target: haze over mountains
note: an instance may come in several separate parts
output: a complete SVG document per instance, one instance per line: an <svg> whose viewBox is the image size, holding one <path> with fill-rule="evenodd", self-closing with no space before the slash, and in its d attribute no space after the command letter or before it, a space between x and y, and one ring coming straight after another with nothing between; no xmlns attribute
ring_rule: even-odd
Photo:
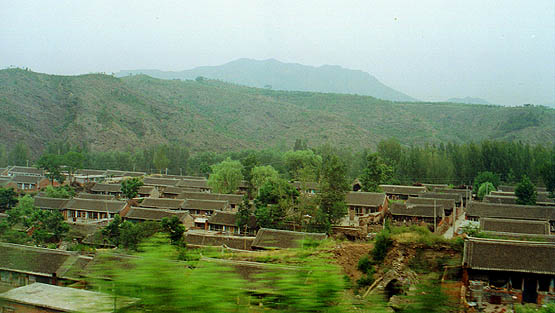
<svg viewBox="0 0 555 313"><path fill-rule="evenodd" d="M115 76L122 77L132 74L145 74L152 77L164 79L176 79L191 80L200 76L257 88L268 88L276 90L308 91L365 95L387 100L398 101L417 101L416 99L385 85L373 76L363 71L347 69L336 65L325 65L318 67L303 65L295 63L284 63L274 59L262 60L255 60L243 58L218 66L204 66L182 71L138 70L127 70L121 71Z"/></svg>
<svg viewBox="0 0 555 313"><path fill-rule="evenodd" d="M306 139L312 147L326 143L341 147L359 149L374 147L381 140L395 137L404 145L474 142L484 140L519 140L530 143L553 143L555 136L555 110L544 107L511 107L419 102L392 102L368 96L292 91L281 91L249 87L212 80L163 80L141 75L119 78L101 74L70 76L47 75L19 69L0 70L0 121L1 125L0 142L10 146L19 141L24 141L36 151L52 140L66 140L73 143L87 143L92 150L129 149L173 142L187 147L192 151L215 151L268 148L274 146L292 147L296 139Z"/></svg>

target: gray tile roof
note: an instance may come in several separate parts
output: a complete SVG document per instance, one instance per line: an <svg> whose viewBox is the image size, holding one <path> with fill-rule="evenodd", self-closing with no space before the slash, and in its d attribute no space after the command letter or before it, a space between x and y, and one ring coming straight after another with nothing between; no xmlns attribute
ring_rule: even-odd
<svg viewBox="0 0 555 313"><path fill-rule="evenodd" d="M472 269L481 270L518 272L555 275L555 245L552 243L510 240L480 239L476 238L471 238L465 241L463 260L463 264Z"/></svg>
<svg viewBox="0 0 555 313"><path fill-rule="evenodd" d="M35 207L42 209L59 210L63 209L69 200L69 199L56 198L42 197L36 196L34 199L34 203Z"/></svg>
<svg viewBox="0 0 555 313"><path fill-rule="evenodd" d="M420 186L414 186L392 185L379 185L380 188L387 194L411 195L418 195L426 192L426 187Z"/></svg>
<svg viewBox="0 0 555 313"><path fill-rule="evenodd" d="M243 195L231 194L208 193L206 192L183 192L178 195L178 198L184 199L207 200L227 201L231 204L235 204L236 205L242 203Z"/></svg>
<svg viewBox="0 0 555 313"><path fill-rule="evenodd" d="M150 208L169 209L176 209L174 210L186 208L185 207L185 200L181 199L176 199L156 198L145 198L140 204L139 206L142 207Z"/></svg>
<svg viewBox="0 0 555 313"><path fill-rule="evenodd" d="M70 209L84 211L90 211L115 213L119 213L126 205L126 203L122 201L107 200L89 199L84 199L74 198L69 201L65 205L64 209Z"/></svg>
<svg viewBox="0 0 555 313"><path fill-rule="evenodd" d="M345 202L349 206L357 206L378 207L384 205L386 198L386 193L362 192L350 192L346 194Z"/></svg>
<svg viewBox="0 0 555 313"><path fill-rule="evenodd" d="M466 212L467 217L476 217L480 218L484 217L495 218L521 219L528 220L555 220L555 206L535 206L527 205L505 204L500 204L472 201L467 205Z"/></svg>
<svg viewBox="0 0 555 313"><path fill-rule="evenodd" d="M159 221L165 218L171 218L174 216L181 220L190 214L185 211L180 211L160 209L155 209L135 207L131 207L127 214L125 215L124 219L140 220L149 221Z"/></svg>
<svg viewBox="0 0 555 313"><path fill-rule="evenodd" d="M520 220L508 219L481 218L480 219L480 230L485 231L500 232L507 233L530 234L545 235L549 235L550 231L550 227L549 222L545 221Z"/></svg>

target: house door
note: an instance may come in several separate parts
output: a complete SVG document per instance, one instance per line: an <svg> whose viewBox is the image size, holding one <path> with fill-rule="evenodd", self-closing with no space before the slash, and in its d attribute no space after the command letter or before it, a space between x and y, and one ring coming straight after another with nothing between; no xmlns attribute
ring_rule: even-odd
<svg viewBox="0 0 555 313"><path fill-rule="evenodd" d="M537 293L537 280L535 279L526 279L524 280L524 284L523 297L522 295L523 302L528 303L536 303L538 294Z"/></svg>

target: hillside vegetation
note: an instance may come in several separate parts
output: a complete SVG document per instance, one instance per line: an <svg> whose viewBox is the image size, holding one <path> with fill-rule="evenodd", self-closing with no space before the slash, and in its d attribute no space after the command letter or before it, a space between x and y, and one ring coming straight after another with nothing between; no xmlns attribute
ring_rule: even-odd
<svg viewBox="0 0 555 313"><path fill-rule="evenodd" d="M312 145L328 143L342 147L364 148L373 147L382 139L396 137L405 145L447 142L467 142L487 139L504 140L519 140L530 143L552 143L555 136L555 110L544 107L509 107L439 103L391 102L367 96L305 92L279 91L247 87L211 80L188 81L155 79L144 75L138 75L122 78L99 74L72 76L46 75L18 69L0 70L0 120L2 127L0 142L10 146L19 141L25 141L35 150L40 150L47 142L58 139L74 142L86 142L94 150L122 149L147 146L158 143L177 142L187 146L192 151L222 151L283 145L292 146L297 138L306 139Z"/></svg>
<svg viewBox="0 0 555 313"><path fill-rule="evenodd" d="M325 92L366 95L388 100L399 101L417 101L417 100L399 91L393 89L383 84L375 77L366 72L348 69L339 66L327 65L316 67L293 63L284 63L274 59L262 60L256 60L243 58L218 66L205 66L183 71L137 70L120 71L116 76L123 77L132 74L145 74L152 77L164 79L175 79L192 80L200 76L252 87L280 90Z"/></svg>

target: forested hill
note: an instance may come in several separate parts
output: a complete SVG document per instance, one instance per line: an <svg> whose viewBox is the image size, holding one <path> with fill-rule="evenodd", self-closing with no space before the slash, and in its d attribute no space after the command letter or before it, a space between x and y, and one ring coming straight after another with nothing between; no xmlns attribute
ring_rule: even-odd
<svg viewBox="0 0 555 313"><path fill-rule="evenodd" d="M199 76L252 87L267 88L278 90L324 92L366 95L382 99L397 101L417 101L417 100L385 85L368 73L358 70L353 70L331 65L316 67L293 63L284 63L274 59L262 60L256 60L243 58L218 66L205 66L183 71L136 70L122 71L115 75L121 77L131 74L145 74L156 78L167 79L185 79L192 80Z"/></svg>
<svg viewBox="0 0 555 313"><path fill-rule="evenodd" d="M517 140L533 143L552 143L555 136L555 110L544 107L509 107L441 103L396 103L365 96L303 92L277 91L247 87L209 80L197 81L161 80L142 75L120 78L99 74L76 76L59 76L42 74L16 69L0 70L0 142L10 146L17 141L25 141L35 150L40 150L46 142L62 138L72 142L87 142L93 150L124 149L171 142L186 145L193 151L208 150L220 151L229 149L262 148L277 145L292 146L295 139L307 139L311 146L327 143L356 149L373 146L382 139L396 137L404 144L477 141L486 139Z"/></svg>

